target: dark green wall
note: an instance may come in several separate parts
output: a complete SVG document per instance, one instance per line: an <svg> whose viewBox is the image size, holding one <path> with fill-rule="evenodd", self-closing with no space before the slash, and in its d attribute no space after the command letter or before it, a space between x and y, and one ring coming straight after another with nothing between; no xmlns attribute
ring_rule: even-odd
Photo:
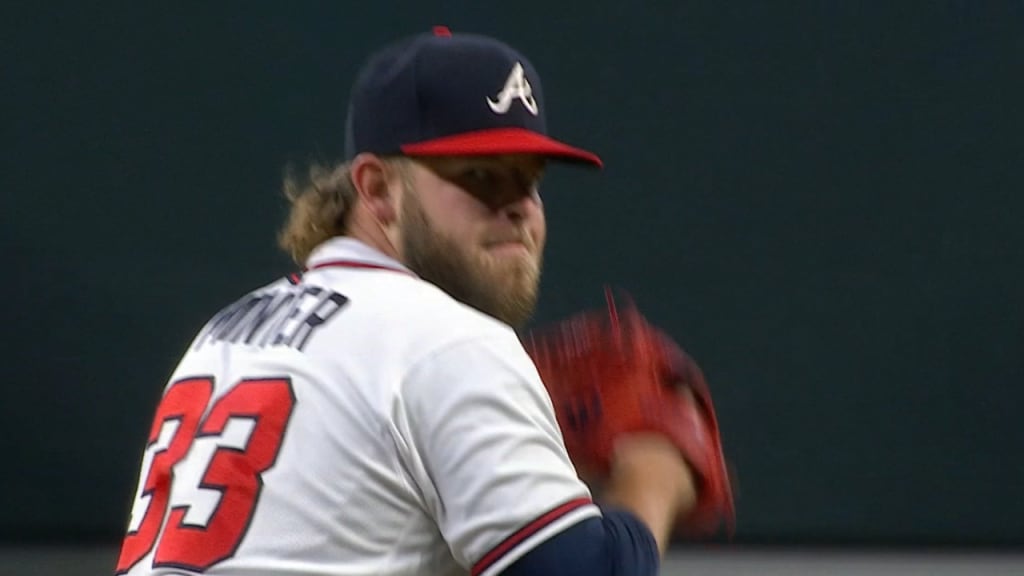
<svg viewBox="0 0 1024 576"><path fill-rule="evenodd" d="M2 294L5 400L1 405L0 534L4 539L119 540L146 430L162 385L194 330L222 303L290 269L273 240L285 207L277 188L285 163L338 157L348 85L363 56L382 42L438 24L500 36L524 50L542 72L552 131L603 154L604 172L551 169L545 188L551 236L540 321L601 304L603 284L622 286L700 361L714 389L727 449L738 473L739 543L1024 544L1024 427L1020 422L1024 305L1024 157L1021 69L1024 62L1024 6L1019 2L754 2L570 3L530 1L429 9L398 2L305 4L284 8L161 5L147 8L30 10L4 7L0 237L8 265Z"/></svg>

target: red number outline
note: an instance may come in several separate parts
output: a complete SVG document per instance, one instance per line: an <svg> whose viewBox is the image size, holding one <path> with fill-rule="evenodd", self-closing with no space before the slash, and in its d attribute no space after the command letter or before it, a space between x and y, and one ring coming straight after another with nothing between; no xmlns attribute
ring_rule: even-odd
<svg viewBox="0 0 1024 576"><path fill-rule="evenodd" d="M117 566L117 574L123 574L148 554L153 547L162 525L170 493L170 486L173 480L172 469L187 453L201 418L203 409L209 401L214 386L211 378L190 378L175 382L167 391L157 409L148 439L147 448L157 443L160 433L168 422L178 420L179 424L167 448L154 454L146 473L144 488L141 495L149 498L145 513L138 529L127 534L124 540Z"/></svg>
<svg viewBox="0 0 1024 576"><path fill-rule="evenodd" d="M141 495L149 498L139 529L126 535L116 569L118 574L124 574L147 555L156 544L153 565L201 571L234 555L244 536L254 513L263 484L262 474L274 466L296 400L290 378L243 379L214 403L206 417L200 421L212 394L213 378L205 377L179 380L170 386L158 408L151 430L148 447L155 443L167 422L177 419L181 421L166 449L155 453L146 475L145 488ZM205 526L186 525L182 522L188 506L172 507L168 516L167 511L173 479L173 467L186 456L196 438L222 435L229 421L240 418L252 420L253 426L244 449L217 446L202 475L199 487L221 491L220 501ZM157 544L161 526L165 531Z"/></svg>

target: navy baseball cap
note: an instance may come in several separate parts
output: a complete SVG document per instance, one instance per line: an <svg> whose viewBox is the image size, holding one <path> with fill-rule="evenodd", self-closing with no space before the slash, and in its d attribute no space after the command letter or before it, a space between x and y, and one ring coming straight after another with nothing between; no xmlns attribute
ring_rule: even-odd
<svg viewBox="0 0 1024 576"><path fill-rule="evenodd" d="M539 77L532 65L522 54L499 40L477 34L452 34L446 27L438 26L430 33L413 36L390 45L371 56L360 71L351 93L346 124L345 154L349 161L363 151L383 155L432 156L532 153L567 162L602 166L600 158L593 153L550 138L546 129L543 94Z"/></svg>

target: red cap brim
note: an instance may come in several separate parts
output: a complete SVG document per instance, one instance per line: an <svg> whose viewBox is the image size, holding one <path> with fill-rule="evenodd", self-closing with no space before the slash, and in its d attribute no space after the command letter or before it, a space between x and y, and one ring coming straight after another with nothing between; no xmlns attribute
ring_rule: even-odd
<svg viewBox="0 0 1024 576"><path fill-rule="evenodd" d="M501 154L536 154L554 159L588 164L598 167L604 166L601 159L596 155L588 151L573 147L533 131L520 128L496 128L469 132L401 146L402 153L412 156L494 155Z"/></svg>

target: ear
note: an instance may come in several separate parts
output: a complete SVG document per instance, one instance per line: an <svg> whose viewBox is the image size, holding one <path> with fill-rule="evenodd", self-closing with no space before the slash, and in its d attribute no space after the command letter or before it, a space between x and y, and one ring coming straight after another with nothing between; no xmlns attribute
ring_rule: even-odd
<svg viewBox="0 0 1024 576"><path fill-rule="evenodd" d="M397 216L397 204L398 200L390 187L393 179L389 173L389 168L379 156L367 153L363 153L356 156L352 161L350 171L352 178L353 184L357 191L360 199L372 216L383 226L393 223Z"/></svg>

